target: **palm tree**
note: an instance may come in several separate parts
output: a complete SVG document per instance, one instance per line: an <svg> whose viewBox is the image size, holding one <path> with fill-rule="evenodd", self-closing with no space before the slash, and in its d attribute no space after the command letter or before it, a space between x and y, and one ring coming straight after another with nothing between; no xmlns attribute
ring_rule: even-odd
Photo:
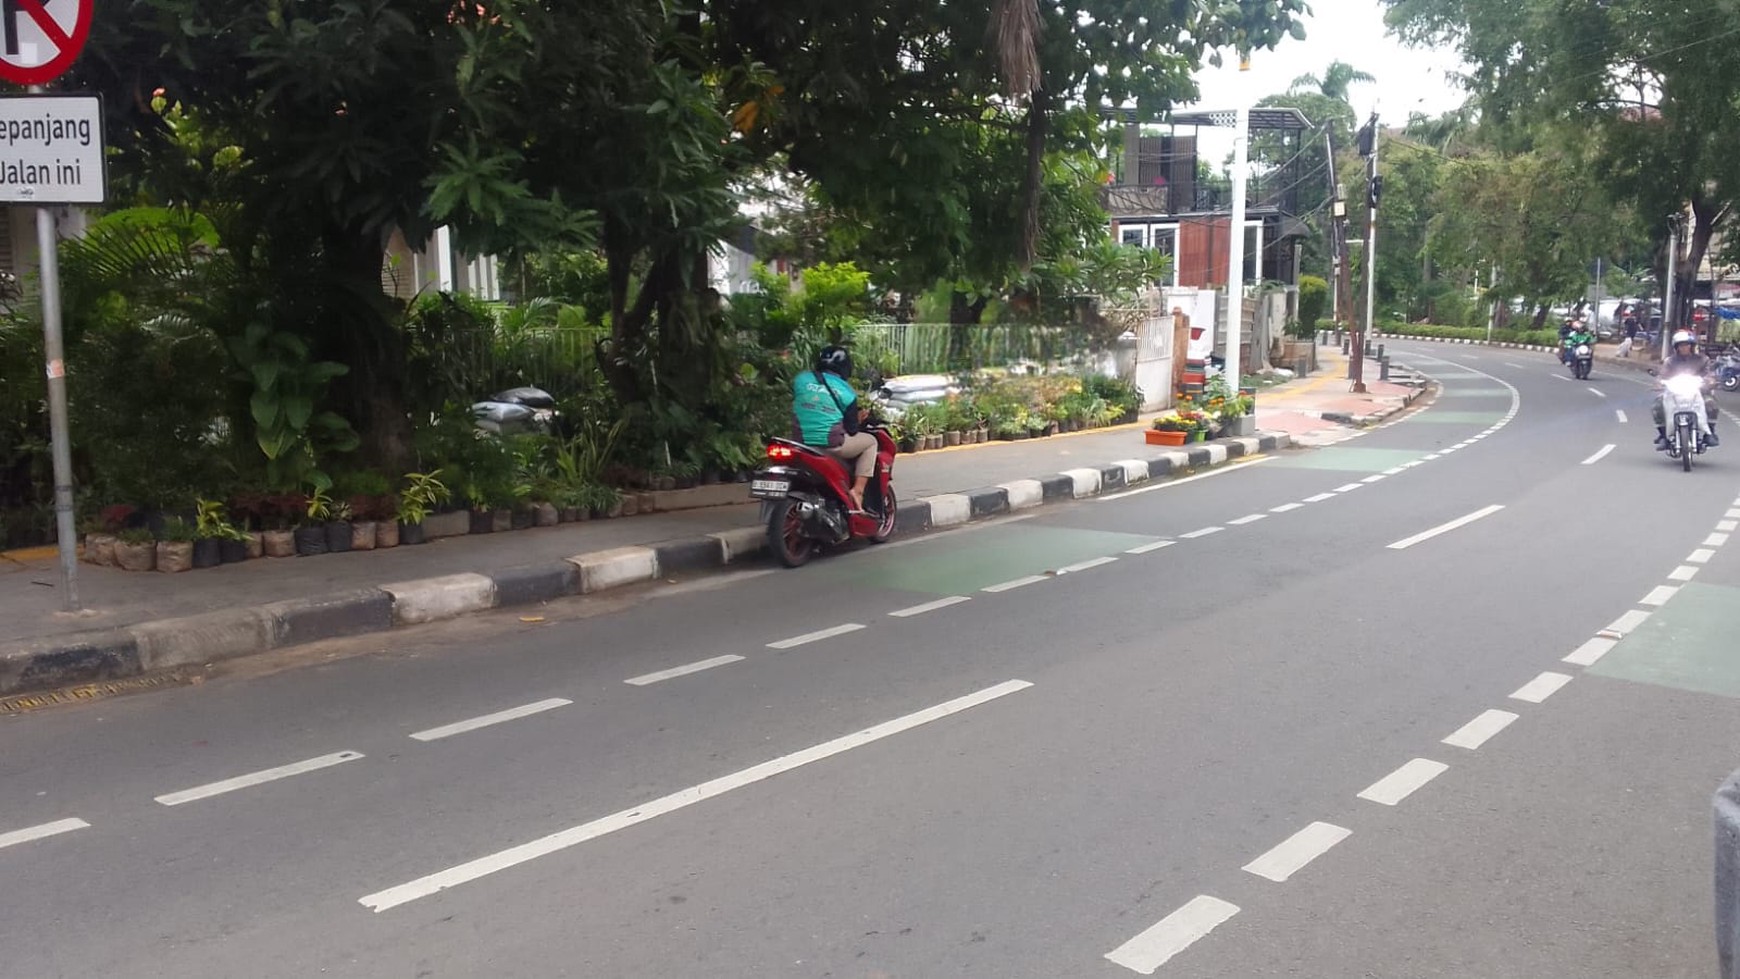
<svg viewBox="0 0 1740 979"><path fill-rule="evenodd" d="M1295 79L1288 90L1293 93L1306 92L1314 90L1319 94L1342 103L1348 103L1351 85L1357 83L1373 83L1377 80L1374 76L1340 60L1331 61L1322 76L1307 73Z"/></svg>
<svg viewBox="0 0 1740 979"><path fill-rule="evenodd" d="M1016 251L1017 265L1024 274L1036 261L1039 233L1039 202L1048 132L1049 105L1043 89L1043 77L1038 48L1041 18L1038 0L997 0L992 10L989 32L1008 96L1012 99L1027 98L1027 150L1022 192L1021 222Z"/></svg>

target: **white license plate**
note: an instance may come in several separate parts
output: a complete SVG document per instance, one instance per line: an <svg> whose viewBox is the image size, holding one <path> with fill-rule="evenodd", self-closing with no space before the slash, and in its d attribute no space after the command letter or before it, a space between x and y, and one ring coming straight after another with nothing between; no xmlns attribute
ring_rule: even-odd
<svg viewBox="0 0 1740 979"><path fill-rule="evenodd" d="M753 494L786 494L790 489L790 482L783 480L752 480L750 489Z"/></svg>

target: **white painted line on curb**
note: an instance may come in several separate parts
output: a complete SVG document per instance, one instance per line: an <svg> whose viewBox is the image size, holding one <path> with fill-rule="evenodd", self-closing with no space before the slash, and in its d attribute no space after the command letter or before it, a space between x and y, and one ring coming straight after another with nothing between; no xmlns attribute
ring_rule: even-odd
<svg viewBox="0 0 1740 979"><path fill-rule="evenodd" d="M1608 396L1603 392L1593 387L1589 387L1585 389L1598 396L1597 397L1605 399Z"/></svg>
<svg viewBox="0 0 1740 979"><path fill-rule="evenodd" d="M1345 493L1354 491L1358 489L1363 488L1364 484L1359 482L1352 482L1336 488L1331 492L1338 493Z"/></svg>
<svg viewBox="0 0 1740 979"><path fill-rule="evenodd" d="M1504 505L1492 505L1415 535L1388 545L1388 549L1401 550L1410 548L1418 544L1485 518L1504 509Z"/></svg>
<svg viewBox="0 0 1740 979"><path fill-rule="evenodd" d="M362 753L351 751L342 751L291 764L248 774L156 797L155 801L166 806L174 806L313 771L364 758Z"/></svg>
<svg viewBox="0 0 1740 979"><path fill-rule="evenodd" d="M1590 466L1596 464L1612 452L1617 448L1617 444L1608 444L1588 458L1584 460L1581 464L1585 466Z"/></svg>
<svg viewBox="0 0 1740 979"><path fill-rule="evenodd" d="M1173 540L1161 540L1128 549L1124 553L1128 555L1138 555L1145 554L1160 550L1174 545L1177 542Z"/></svg>
<svg viewBox="0 0 1740 979"><path fill-rule="evenodd" d="M1700 569L1696 566L1692 565L1681 565L1668 575L1669 580L1683 582L1687 582L1692 580Z"/></svg>
<svg viewBox="0 0 1740 979"><path fill-rule="evenodd" d="M1323 822L1314 822L1244 867L1245 871L1276 882L1282 882L1350 835L1351 830Z"/></svg>
<svg viewBox="0 0 1740 979"><path fill-rule="evenodd" d="M1333 492L1324 492L1304 499L1304 503L1313 503L1322 502L1334 498L1336 494Z"/></svg>
<svg viewBox="0 0 1740 979"><path fill-rule="evenodd" d="M1063 575L1081 572L1116 562L1118 558L1110 556L1105 556L1076 563L1057 569L1057 575Z"/></svg>
<svg viewBox="0 0 1740 979"><path fill-rule="evenodd" d="M1572 677L1568 675L1549 671L1542 673L1510 695L1510 698L1532 703L1541 703L1571 681Z"/></svg>
<svg viewBox="0 0 1740 979"><path fill-rule="evenodd" d="M1610 624L1604 631L1611 632L1621 637L1627 635L1649 618L1652 612L1644 610L1634 609L1627 612Z"/></svg>
<svg viewBox="0 0 1740 979"><path fill-rule="evenodd" d="M1712 548L1724 546L1729 539L1729 535L1724 533L1712 533L1703 542L1703 546Z"/></svg>
<svg viewBox="0 0 1740 979"><path fill-rule="evenodd" d="M1448 764L1416 757L1357 794L1358 798L1388 806L1395 806L1418 789L1448 769Z"/></svg>
<svg viewBox="0 0 1740 979"><path fill-rule="evenodd" d="M1020 578L985 587L982 591L988 593L1001 593L1045 581L1048 576L1034 575Z"/></svg>
<svg viewBox="0 0 1740 979"><path fill-rule="evenodd" d="M848 623L810 633L773 642L767 644L767 648L782 650L788 649L858 631L867 627L862 624Z"/></svg>
<svg viewBox="0 0 1740 979"><path fill-rule="evenodd" d="M1144 975L1152 975L1162 965L1238 913L1240 909L1231 903L1206 895L1199 895L1104 957L1114 963Z"/></svg>
<svg viewBox="0 0 1740 979"><path fill-rule="evenodd" d="M90 824L79 818L69 818L38 825L0 834L0 849L84 828L89 828Z"/></svg>
<svg viewBox="0 0 1740 979"><path fill-rule="evenodd" d="M1167 480L1137 489L1096 497L1096 501L1101 503L1114 501L1171 488L1237 471L1247 466L1265 463L1274 460L1276 456L1265 456L1247 457L1204 473L1178 479Z"/></svg>
<svg viewBox="0 0 1740 979"><path fill-rule="evenodd" d="M623 682L630 685L642 686L699 672L736 662L743 661L745 657L738 655L725 655L689 664L630 678Z"/></svg>
<svg viewBox="0 0 1740 979"><path fill-rule="evenodd" d="M1700 548L1691 553L1686 559L1687 563L1698 564L1704 564L1709 562L1714 556L1714 550Z"/></svg>
<svg viewBox="0 0 1740 979"><path fill-rule="evenodd" d="M1716 531L1732 533L1740 524L1733 520L1724 519L1716 524Z"/></svg>
<svg viewBox="0 0 1740 979"><path fill-rule="evenodd" d="M1616 417L1619 424L1628 424L1628 414L1623 410L1616 410Z"/></svg>
<svg viewBox="0 0 1740 979"><path fill-rule="evenodd" d="M1517 714L1502 710L1488 709L1441 741L1445 744L1470 750L1477 750L1488 740L1507 727L1518 718Z"/></svg>
<svg viewBox="0 0 1740 979"><path fill-rule="evenodd" d="M924 614L970 601L969 596L951 596L942 599L906 608L889 613L890 617L898 617L905 618Z"/></svg>
<svg viewBox="0 0 1740 979"><path fill-rule="evenodd" d="M1677 586L1668 586L1664 585L1656 587L1637 604L1644 606L1659 607L1666 604L1679 590Z"/></svg>
<svg viewBox="0 0 1740 979"><path fill-rule="evenodd" d="M1269 514L1263 513L1258 513L1227 521L1229 526L1242 526L1254 523L1267 518Z"/></svg>
<svg viewBox="0 0 1740 979"><path fill-rule="evenodd" d="M1617 645L1618 639L1597 636L1586 641L1576 650L1564 657L1562 661L1573 665L1586 666L1591 666Z"/></svg>
<svg viewBox="0 0 1740 979"><path fill-rule="evenodd" d="M411 739L427 742L529 716L563 706L571 705L572 701L560 698L553 698L410 734ZM629 680L628 683L636 683L636 680ZM655 674L655 678L663 678Z"/></svg>
<svg viewBox="0 0 1740 979"><path fill-rule="evenodd" d="M628 827L912 729L1031 687L1028 681L1011 680L965 696L693 786L612 814L361 898L358 902L380 912L545 856Z"/></svg>
<svg viewBox="0 0 1740 979"><path fill-rule="evenodd" d="M1280 514L1303 508L1305 503L1293 502L1271 508L1270 513Z"/></svg>

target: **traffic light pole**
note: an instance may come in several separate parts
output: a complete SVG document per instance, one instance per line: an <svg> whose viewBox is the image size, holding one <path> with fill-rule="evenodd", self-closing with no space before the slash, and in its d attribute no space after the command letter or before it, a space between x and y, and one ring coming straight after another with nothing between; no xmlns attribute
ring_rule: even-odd
<svg viewBox="0 0 1740 979"><path fill-rule="evenodd" d="M1375 333L1375 276L1377 221L1377 211L1381 189L1380 179L1377 172L1379 135L1378 116L1374 111L1368 123L1368 134L1361 148L1367 159L1367 186L1368 220L1366 242L1367 290L1365 316L1355 340L1351 364L1352 388L1353 393L1365 393L1367 389L1363 380L1364 352L1367 339Z"/></svg>

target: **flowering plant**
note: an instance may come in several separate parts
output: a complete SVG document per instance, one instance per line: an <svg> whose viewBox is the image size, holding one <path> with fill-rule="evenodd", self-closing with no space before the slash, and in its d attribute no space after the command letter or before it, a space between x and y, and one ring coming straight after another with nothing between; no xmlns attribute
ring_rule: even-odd
<svg viewBox="0 0 1740 979"><path fill-rule="evenodd" d="M1182 408L1172 414L1158 418L1151 424L1155 430L1166 431L1177 431L1189 434L1206 429L1208 421L1207 417L1203 412L1189 408Z"/></svg>

